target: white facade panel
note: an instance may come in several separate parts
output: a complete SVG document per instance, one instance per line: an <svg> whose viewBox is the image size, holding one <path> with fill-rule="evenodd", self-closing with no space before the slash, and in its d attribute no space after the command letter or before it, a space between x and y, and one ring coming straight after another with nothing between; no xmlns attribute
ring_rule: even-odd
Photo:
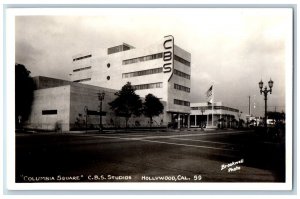
<svg viewBox="0 0 300 199"><path fill-rule="evenodd" d="M179 56L186 59L187 61L191 62L191 54L188 52L179 47L180 46L174 45L174 51L175 55Z"/></svg>
<svg viewBox="0 0 300 199"><path fill-rule="evenodd" d="M52 130L56 130L69 131L70 99L70 86L62 86L60 87L56 87L44 89L41 89L34 91L34 99L31 113L27 122L30 127L36 129Z"/></svg>

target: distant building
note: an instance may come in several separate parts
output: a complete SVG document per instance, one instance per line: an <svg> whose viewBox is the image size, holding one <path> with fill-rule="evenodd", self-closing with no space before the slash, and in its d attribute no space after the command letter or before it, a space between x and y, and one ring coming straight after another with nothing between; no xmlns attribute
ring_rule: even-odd
<svg viewBox="0 0 300 199"><path fill-rule="evenodd" d="M203 102L205 103L191 103L191 108L190 123L191 127L201 127L201 125L205 127L220 128L232 128L237 127L238 123L237 124L239 117L239 110L237 109L226 106L221 102L214 102L213 106L213 108L211 103ZM213 122L212 120L213 117Z"/></svg>

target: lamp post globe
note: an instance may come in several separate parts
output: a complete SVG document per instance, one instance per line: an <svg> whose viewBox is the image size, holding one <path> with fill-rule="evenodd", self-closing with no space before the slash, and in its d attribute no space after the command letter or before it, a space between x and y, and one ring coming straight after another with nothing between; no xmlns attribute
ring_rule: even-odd
<svg viewBox="0 0 300 199"><path fill-rule="evenodd" d="M259 87L261 91L263 87L263 84L262 79L259 83Z"/></svg>
<svg viewBox="0 0 300 199"><path fill-rule="evenodd" d="M270 93L271 95L273 84L274 82L270 79L270 81L268 83L270 89Z"/></svg>

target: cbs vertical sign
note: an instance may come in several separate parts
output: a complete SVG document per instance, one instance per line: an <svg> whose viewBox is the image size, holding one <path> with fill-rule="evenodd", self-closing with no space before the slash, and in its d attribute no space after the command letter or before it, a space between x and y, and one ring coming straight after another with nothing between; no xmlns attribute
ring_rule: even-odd
<svg viewBox="0 0 300 199"><path fill-rule="evenodd" d="M168 80L169 81L173 73L174 59L174 37L171 35L169 35L164 37L163 48L163 72L166 73L170 73L170 77L169 75Z"/></svg>

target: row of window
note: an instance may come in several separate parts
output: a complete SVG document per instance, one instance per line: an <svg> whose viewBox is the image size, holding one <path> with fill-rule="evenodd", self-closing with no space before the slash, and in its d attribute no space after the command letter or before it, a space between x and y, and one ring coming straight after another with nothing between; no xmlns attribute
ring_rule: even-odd
<svg viewBox="0 0 300 199"><path fill-rule="evenodd" d="M205 106L201 107L191 107L191 110L211 110L212 108L212 106ZM214 108L215 110L215 105Z"/></svg>
<svg viewBox="0 0 300 199"><path fill-rule="evenodd" d="M141 57L135 58L124 60L122 62L123 65L131 64L135 63L142 62L150 60L162 58L162 53L156 53L158 54L154 54Z"/></svg>
<svg viewBox="0 0 300 199"><path fill-rule="evenodd" d="M182 100L176 99L174 99L174 104L185 106L190 106L190 102Z"/></svg>
<svg viewBox="0 0 300 199"><path fill-rule="evenodd" d="M162 68L153 68L155 69L151 69L139 71L127 73L123 73L122 76L122 78L128 78L138 76L149 75L153 74L160 73L162 72Z"/></svg>
<svg viewBox="0 0 300 199"><path fill-rule="evenodd" d="M129 73L124 73L122 74L122 78L128 78L138 76L148 75L153 74L160 73L162 72L162 68L154 68L156 69L151 69L140 71L133 72ZM181 77L188 79L190 79L190 75L187 74L178 70L174 69L174 74ZM190 92L189 90L188 92Z"/></svg>
<svg viewBox="0 0 300 199"><path fill-rule="evenodd" d="M73 72L78 72L79 71L91 69L91 66L86 67L73 70Z"/></svg>
<svg viewBox="0 0 300 199"><path fill-rule="evenodd" d="M83 57L74 58L73 61L77 61L82 59L86 59L87 58L92 57L91 53L90 55L82 56Z"/></svg>
<svg viewBox="0 0 300 199"><path fill-rule="evenodd" d="M224 106L214 106L213 109L216 110L225 110L235 112L239 112L239 110L237 109L232 108ZM212 106L205 106L201 107L191 107L192 110L202 110L200 109L207 110L212 110Z"/></svg>
<svg viewBox="0 0 300 199"><path fill-rule="evenodd" d="M174 74L181 77L188 79L190 79L190 75L187 74L178 70L174 69Z"/></svg>
<svg viewBox="0 0 300 199"><path fill-rule="evenodd" d="M179 62L185 65L190 67L190 62L176 55L174 55L174 59Z"/></svg>
<svg viewBox="0 0 300 199"><path fill-rule="evenodd" d="M85 78L87 79L83 79L72 81L75 82L79 82L90 81L92 79L90 78Z"/></svg>
<svg viewBox="0 0 300 199"><path fill-rule="evenodd" d="M157 83L144 84L138 85L133 85L133 88L136 90L153 89L156 88L162 88L163 83L161 82L159 82Z"/></svg>
<svg viewBox="0 0 300 199"><path fill-rule="evenodd" d="M183 91L190 93L190 88L180 85L174 83L174 89L180 90Z"/></svg>

